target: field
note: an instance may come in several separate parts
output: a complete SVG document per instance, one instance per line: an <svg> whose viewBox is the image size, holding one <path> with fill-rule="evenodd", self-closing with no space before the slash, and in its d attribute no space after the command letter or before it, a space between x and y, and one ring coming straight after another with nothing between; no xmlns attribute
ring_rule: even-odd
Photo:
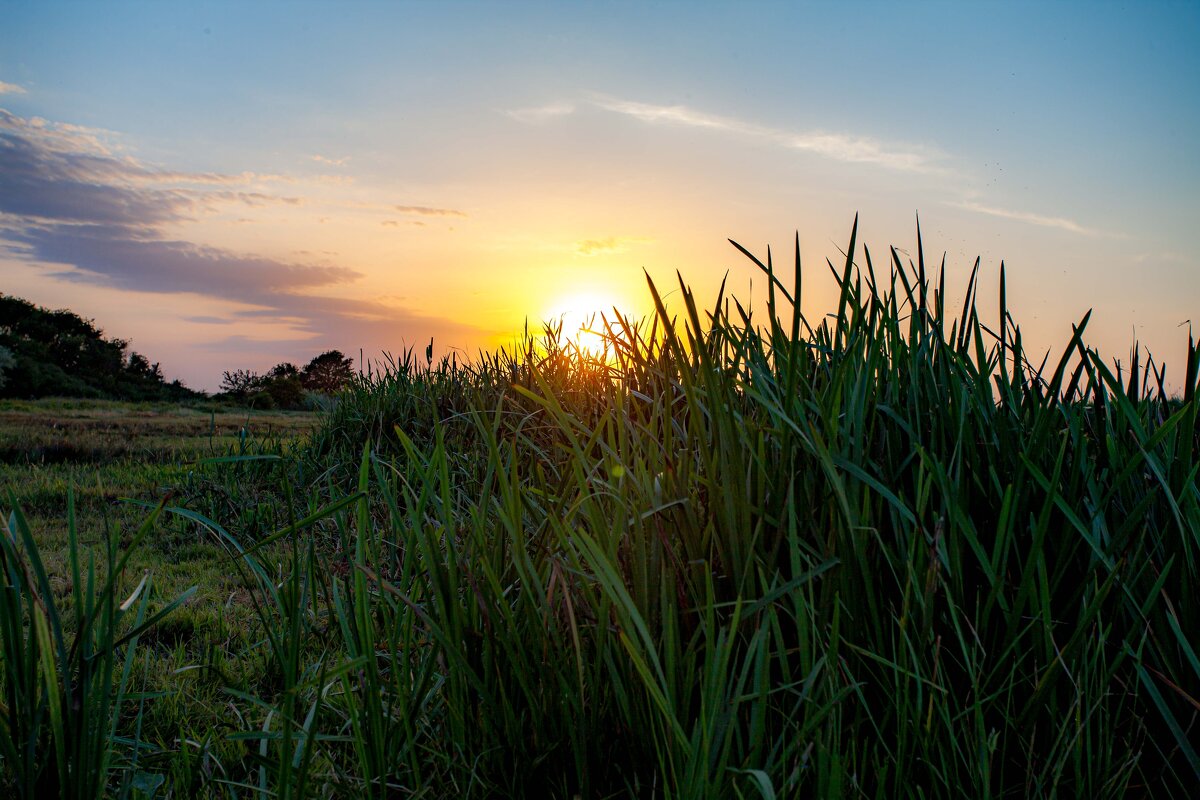
<svg viewBox="0 0 1200 800"><path fill-rule="evenodd" d="M73 494L79 540L87 546L103 541L106 528L133 529L146 517L144 509L125 500L156 503L170 493L199 489L204 482L197 474L197 461L253 451L265 446L278 453L308 433L317 421L313 414L235 410L218 405L185 407L92 400L52 400L34 401L0 401L0 484L15 496L48 564L67 564L66 503L69 489ZM138 555L148 558L159 582L175 571L184 578L216 568L219 545L209 541L192 541L182 552L177 541L170 541L170 529L163 529L150 540L152 546Z"/></svg>
<svg viewBox="0 0 1200 800"><path fill-rule="evenodd" d="M312 414L234 410L219 405L183 407L90 400L47 400L0 402L0 484L5 490L5 508L18 505L34 538L55 600L67 615L73 613L70 527L84 560L90 552L103 574L105 546L111 535L123 547L146 518L146 509L136 503L187 502L201 496L214 503L244 502L254 494L244 490L234 495L198 474L200 460L254 452L263 445L281 453L310 431L316 420ZM175 596L193 586L197 588L189 602L153 630L154 646L144 637L136 670L143 693L163 686L179 704L167 714L185 710L188 718L203 719L221 706L219 692L194 694L175 672L211 655L204 652L223 642L239 641L249 648L252 612L245 599L246 591L219 542L163 520L149 531L144 543L133 552L126 571L135 578L150 573L157 596ZM67 520L68 493L74 504L74 521ZM156 712L144 717L153 722Z"/></svg>
<svg viewBox="0 0 1200 800"><path fill-rule="evenodd" d="M19 796L222 797L1189 797L1200 782L1200 626L1199 351L1191 341L1178 395L1143 353L1118 370L1085 346L1086 318L1050 364L1026 351L1001 287L996 322L985 322L972 277L966 297L952 302L924 260L875 262L851 237L846 262L832 269L841 293L837 313L814 325L794 309L802 269L748 256L767 276L771 302L762 320L725 295L702 303L681 283L679 317L671 317L652 286L658 317L649 324L607 319L604 358L554 337L468 363L419 361L411 353L358 381L319 417L70 403L13 404L0 409L7 534L3 541L3 706L0 710L0 776Z"/></svg>

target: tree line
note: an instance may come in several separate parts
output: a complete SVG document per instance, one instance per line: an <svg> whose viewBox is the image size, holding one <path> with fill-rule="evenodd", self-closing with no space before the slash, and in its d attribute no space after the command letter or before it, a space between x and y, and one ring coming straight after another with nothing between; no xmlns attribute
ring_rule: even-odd
<svg viewBox="0 0 1200 800"><path fill-rule="evenodd" d="M167 383L158 363L152 363L140 353L130 350L128 340L106 338L96 324L67 310L49 310L17 297L0 294L0 397L27 398L54 396L132 400L183 400L202 396L175 380Z"/></svg>
<svg viewBox="0 0 1200 800"><path fill-rule="evenodd" d="M0 294L0 398L78 397L141 401L183 401L203 398L207 395L184 386L180 380L165 381L160 365L131 349L127 340L106 337L93 320L83 318L68 310L49 310L21 298ZM306 407L312 394L332 395L353 378L353 361L335 349L316 356L302 368L288 362L279 364L263 375L242 369L224 373L218 397L259 407L295 409Z"/></svg>
<svg viewBox="0 0 1200 800"><path fill-rule="evenodd" d="M307 394L333 395L350 381L354 376L353 361L338 350L329 350L315 357L302 368L290 362L281 362L263 375L244 369L224 372L221 385L222 394L259 408L305 408Z"/></svg>

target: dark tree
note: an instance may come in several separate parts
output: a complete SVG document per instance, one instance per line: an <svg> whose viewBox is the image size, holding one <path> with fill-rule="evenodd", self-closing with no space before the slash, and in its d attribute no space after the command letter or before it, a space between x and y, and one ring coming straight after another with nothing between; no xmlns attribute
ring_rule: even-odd
<svg viewBox="0 0 1200 800"><path fill-rule="evenodd" d="M282 362L273 367L267 374L260 379L256 388L267 394L275 407L287 409L300 408L303 404L304 387L301 382L301 369L291 362Z"/></svg>
<svg viewBox="0 0 1200 800"><path fill-rule="evenodd" d="M300 368L296 365L290 362L283 362L278 364L267 373L267 377L274 379L281 378L299 378L301 373Z"/></svg>
<svg viewBox="0 0 1200 800"><path fill-rule="evenodd" d="M329 394L334 394L353 378L353 360L337 350L330 350L315 357L305 366L301 374L303 387L311 391Z"/></svg>
<svg viewBox="0 0 1200 800"><path fill-rule="evenodd" d="M164 379L159 363L150 363L147 358L133 350L130 354L125 367L127 373L136 378L155 383L162 383Z"/></svg>
<svg viewBox="0 0 1200 800"><path fill-rule="evenodd" d="M261 380L257 374L251 371L239 369L232 372L224 371L220 387L222 391L239 398L244 398L251 392L259 388Z"/></svg>
<svg viewBox="0 0 1200 800"><path fill-rule="evenodd" d="M293 409L303 407L304 390L299 377L273 377L265 382L263 389L273 400L276 407L286 409Z"/></svg>

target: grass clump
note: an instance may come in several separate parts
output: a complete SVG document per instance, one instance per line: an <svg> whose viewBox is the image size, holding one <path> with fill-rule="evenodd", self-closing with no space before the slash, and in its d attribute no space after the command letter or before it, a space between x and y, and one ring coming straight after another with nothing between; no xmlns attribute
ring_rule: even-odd
<svg viewBox="0 0 1200 800"><path fill-rule="evenodd" d="M119 772L118 787L127 794L140 775L136 770L142 741L117 736L123 706L139 698L130 688L131 669L139 637L195 592L194 587L150 614L149 610L151 579L148 573L128 591L127 567L130 553L153 528L153 514L135 533L129 550L119 555L116 535L109 537L101 570L92 559L81 565L72 498L68 500L69 596L62 599L43 563L26 518L15 503L0 538L0 572L6 581L0 592L0 653L3 657L4 702L0 703L0 752L7 777L22 797L100 797L109 787L113 772ZM132 725L140 728L140 711Z"/></svg>
<svg viewBox="0 0 1200 800"><path fill-rule="evenodd" d="M1200 710L1199 607L1195 599L1200 541L1199 349L1190 341L1180 397L1167 394L1165 370L1148 359L1112 369L1084 343L1085 316L1055 363L1033 364L1007 306L1002 267L996 322L985 322L976 294L978 261L962 302L950 305L942 270L927 270L919 234L916 264L891 251L884 267L851 237L844 261L829 266L839 289L838 310L815 325L801 313L799 248L788 287L772 261L741 250L769 279L765 321L722 292L703 308L681 280L679 316L671 316L653 284L656 317L642 325L619 316L602 320L609 350L597 357L554 337L469 363L418 361L408 354L361 379L339 399L296 458L244 456L224 462L229 485L278 473L279 491L255 498L269 513L185 502L167 509L184 525L223 547L241 572L250 631L227 647L258 666L248 674L222 666L227 728L193 731L157 751L165 792L251 796L1056 797L1187 796L1200 778L1195 725Z"/></svg>

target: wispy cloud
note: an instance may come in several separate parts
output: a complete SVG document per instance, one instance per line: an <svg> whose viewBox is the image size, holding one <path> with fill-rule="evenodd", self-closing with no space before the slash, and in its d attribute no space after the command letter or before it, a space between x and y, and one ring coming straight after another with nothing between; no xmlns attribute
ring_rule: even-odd
<svg viewBox="0 0 1200 800"><path fill-rule="evenodd" d="M537 124L546 122L553 119L569 115L575 112L576 108L574 104L568 103L553 103L542 106L508 110L503 113L518 121L529 124Z"/></svg>
<svg viewBox="0 0 1200 800"><path fill-rule="evenodd" d="M1187 259L1184 254L1174 251L1158 251L1156 252L1145 252L1134 255L1133 260L1140 264L1149 262L1172 263L1184 263Z"/></svg>
<svg viewBox="0 0 1200 800"><path fill-rule="evenodd" d="M124 207L134 222L152 222L183 216L198 200L217 201L299 203L298 198L275 198L262 192L233 191L204 191L196 187L252 187L277 180L283 176L246 172L231 175L164 170L121 154L118 135L102 129L52 122L36 117L24 119L0 107L0 178L6 192L0 203L16 204L54 201L62 208L69 204L81 210L80 221ZM36 210L9 207L8 212L37 216ZM85 212L93 204L97 211Z"/></svg>
<svg viewBox="0 0 1200 800"><path fill-rule="evenodd" d="M643 237L610 237L582 240L575 243L575 249L578 254L586 256L591 256L624 252L629 244L647 243L654 240Z"/></svg>
<svg viewBox="0 0 1200 800"><path fill-rule="evenodd" d="M70 268L49 273L58 279L128 290L171 293L186 292L235 301L280 306L280 296L303 290L348 283L361 276L348 268L286 263L279 260L238 253L226 249L158 238L158 231L151 227L104 224L42 224L29 224L3 232L5 237L28 247L33 260L66 265Z"/></svg>
<svg viewBox="0 0 1200 800"><path fill-rule="evenodd" d="M281 205L298 206L304 203L303 198L292 196L273 195L261 192L231 191L213 191L201 192L184 191L189 195L205 201L217 200L227 202L237 202L253 208L260 208L272 205Z"/></svg>
<svg viewBox="0 0 1200 800"><path fill-rule="evenodd" d="M295 262L186 241L168 233L223 202L254 206L277 203L296 205L302 199L223 188L239 177L164 171L119 154L105 142L105 133L42 120L22 118L0 108L0 244L14 257L49 265L50 278L137 292L187 293L249 306L231 317L279 322L312 337L346 346L346 339L359 343L397 341L406 329L445 336L472 330L469 326L417 315L379 301L324 297L319 291L355 282L362 274L343 266ZM462 211L403 205L394 209L415 215L466 216ZM220 188L200 189L205 183Z"/></svg>
<svg viewBox="0 0 1200 800"><path fill-rule="evenodd" d="M1 81L0 82L0 94L26 94L26 89L18 85Z"/></svg>
<svg viewBox="0 0 1200 800"><path fill-rule="evenodd" d="M237 174L226 174L173 171L147 168L130 159L126 159L127 178L132 181L150 183L165 183L189 185L244 185L278 183L293 183L293 179L283 175L245 171ZM336 180L332 182L340 182L344 180L330 175Z"/></svg>
<svg viewBox="0 0 1200 800"><path fill-rule="evenodd" d="M327 157L319 154L310 155L310 159L319 163L330 166L343 166L350 161L350 157L346 156L338 158Z"/></svg>
<svg viewBox="0 0 1200 800"><path fill-rule="evenodd" d="M659 105L598 96L591 101L594 105L607 111L631 117L650 124L669 124L716 131L769 142L781 147L801 151L844 162L872 164L901 171L922 172L939 172L944 170L937 163L942 156L933 148L886 143L870 137L816 130L795 131L772 127L733 117L707 113L682 105Z"/></svg>
<svg viewBox="0 0 1200 800"><path fill-rule="evenodd" d="M424 206L396 205L390 208L400 213L424 216L447 217L457 217L464 218L468 216L465 212L455 209Z"/></svg>
<svg viewBox="0 0 1200 800"><path fill-rule="evenodd" d="M389 216L397 214L430 218L438 217L447 218L466 218L470 216L464 211L456 208L424 205L406 205L361 201L347 203L352 208L384 214Z"/></svg>
<svg viewBox="0 0 1200 800"><path fill-rule="evenodd" d="M65 223L151 225L183 218L194 203L185 193L170 189L150 189L133 185L123 178L127 166L123 161L101 153L70 135L63 137L61 131L47 130L0 110L0 212L21 217Z"/></svg>
<svg viewBox="0 0 1200 800"><path fill-rule="evenodd" d="M1087 227L1069 218L1044 215L1038 213L1000 208L984 205L970 200L950 203L950 205L971 211L1001 218L1013 220L1044 227L1055 228L1079 235L1095 237L1104 237L1119 238L1121 234Z"/></svg>

